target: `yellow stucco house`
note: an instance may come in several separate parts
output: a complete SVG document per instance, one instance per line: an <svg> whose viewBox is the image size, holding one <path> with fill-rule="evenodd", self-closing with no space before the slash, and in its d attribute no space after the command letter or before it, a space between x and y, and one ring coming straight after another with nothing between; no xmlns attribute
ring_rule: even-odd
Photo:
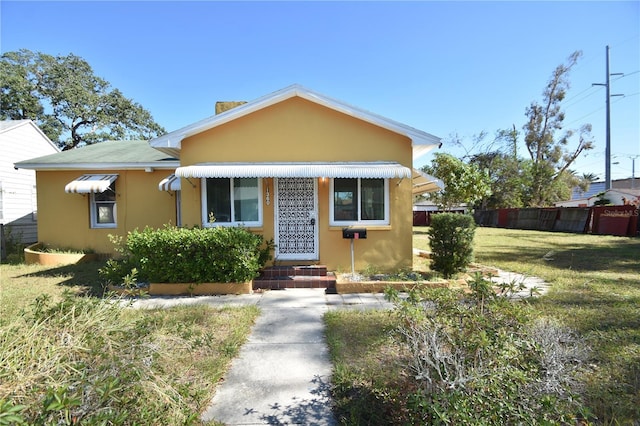
<svg viewBox="0 0 640 426"><path fill-rule="evenodd" d="M243 104L150 141L124 141L108 142L17 163L17 167L37 170L39 216L38 232L41 242L54 246L93 250L100 253L113 252L108 234L124 235L135 228L160 227L167 223L188 227L242 226L275 241L275 261L282 264L324 264L331 270L349 270L351 265L350 242L343 234L345 228L366 229L366 236L355 243L355 262L358 270L372 264L382 271L410 267L412 260L412 195L434 190L433 179L412 169L414 159L439 146L440 139L430 134L336 100L297 85L293 85L253 101Z"/></svg>

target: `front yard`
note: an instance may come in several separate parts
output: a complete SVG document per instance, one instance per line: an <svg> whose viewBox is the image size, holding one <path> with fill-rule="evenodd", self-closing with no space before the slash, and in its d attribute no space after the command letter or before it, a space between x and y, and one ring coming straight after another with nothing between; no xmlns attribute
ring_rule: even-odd
<svg viewBox="0 0 640 426"><path fill-rule="evenodd" d="M575 330L591 349L587 371L581 379L584 388L586 415L597 424L634 424L640 417L640 240L621 237L567 234L488 228L477 228L475 243L477 263L542 278L551 284L551 291L544 297L529 302L535 316L557 318L561 323ZM340 417L344 424L356 424L355 419L361 419L360 424L388 424L400 422L407 418L407 406L411 404L409 397L416 385L408 366L409 360L395 333L399 325L397 318L383 312L335 312L327 316L328 336L336 370L334 382ZM415 227L414 232L414 248L428 249L426 228Z"/></svg>
<svg viewBox="0 0 640 426"><path fill-rule="evenodd" d="M208 403L216 384L246 338L259 311L249 307L216 311L205 307L147 311L119 310L104 302L97 272L100 262L54 268L22 265L0 265L0 420L17 405L27 406L24 413L31 422L69 424L92 419L147 424L160 417L170 423L199 424L199 411ZM632 424L640 419L640 239L485 228L476 229L476 262L542 278L551 284L550 294L527 303L536 317L553 317L574 330L592 351L582 380L587 415L597 424ZM413 402L407 397L417 386L407 366L407 353L395 337L399 319L388 312L363 313L340 311L327 316L327 336L334 362L334 392L342 424L392 424L407 417L407 409ZM426 228L414 228L414 248L428 249ZM416 257L416 269L425 270L426 259Z"/></svg>

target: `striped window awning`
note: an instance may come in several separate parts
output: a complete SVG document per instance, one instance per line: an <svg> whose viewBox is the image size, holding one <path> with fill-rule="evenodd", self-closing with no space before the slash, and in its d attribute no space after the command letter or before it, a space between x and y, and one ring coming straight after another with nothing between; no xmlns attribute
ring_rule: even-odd
<svg viewBox="0 0 640 426"><path fill-rule="evenodd" d="M184 178L264 178L271 177L282 178L295 177L320 178L412 178L412 173L411 169L394 162L332 162L330 163L207 163L181 167L176 169L175 175Z"/></svg>
<svg viewBox="0 0 640 426"><path fill-rule="evenodd" d="M434 192L444 189L445 185L441 180L436 178L421 171L414 168L412 180L413 186L412 191L413 195L419 195L427 193Z"/></svg>
<svg viewBox="0 0 640 426"><path fill-rule="evenodd" d="M101 193L107 190L112 183L118 178L118 174L85 174L70 182L65 187L65 193L78 193L82 194L93 193Z"/></svg>
<svg viewBox="0 0 640 426"><path fill-rule="evenodd" d="M180 178L175 175L176 174L171 174L159 182L158 189L161 191L181 191L181 185Z"/></svg>

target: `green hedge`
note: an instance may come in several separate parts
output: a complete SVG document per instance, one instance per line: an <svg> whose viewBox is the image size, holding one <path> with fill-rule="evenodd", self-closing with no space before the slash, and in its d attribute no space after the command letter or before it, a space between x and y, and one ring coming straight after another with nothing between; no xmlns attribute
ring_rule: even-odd
<svg viewBox="0 0 640 426"><path fill-rule="evenodd" d="M442 213L431 216L430 228L428 232L431 251L431 269L443 274L445 278L449 278L459 272L464 271L473 259L473 241L475 233L475 222L471 215L451 213Z"/></svg>
<svg viewBox="0 0 640 426"><path fill-rule="evenodd" d="M167 226L162 229L147 228L143 230L130 232L124 242L113 241L117 244L122 244L121 250L124 257L116 262L111 262L104 274L113 280L113 274L124 277L135 269L138 280L161 283L246 282L256 277L260 270L269 259L273 243L264 241L263 237L240 227L192 228L180 228L172 226Z"/></svg>

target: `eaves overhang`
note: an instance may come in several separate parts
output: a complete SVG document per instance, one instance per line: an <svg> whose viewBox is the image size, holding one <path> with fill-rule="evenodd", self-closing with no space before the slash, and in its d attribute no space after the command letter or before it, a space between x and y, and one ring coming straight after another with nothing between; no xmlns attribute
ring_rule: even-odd
<svg viewBox="0 0 640 426"><path fill-rule="evenodd" d="M169 170L173 170L180 165L179 161L154 162L142 163L58 163L54 164L48 163L31 163L27 161L17 163L13 166L17 169L46 170L57 170L61 171L66 170L146 170L150 169Z"/></svg>

